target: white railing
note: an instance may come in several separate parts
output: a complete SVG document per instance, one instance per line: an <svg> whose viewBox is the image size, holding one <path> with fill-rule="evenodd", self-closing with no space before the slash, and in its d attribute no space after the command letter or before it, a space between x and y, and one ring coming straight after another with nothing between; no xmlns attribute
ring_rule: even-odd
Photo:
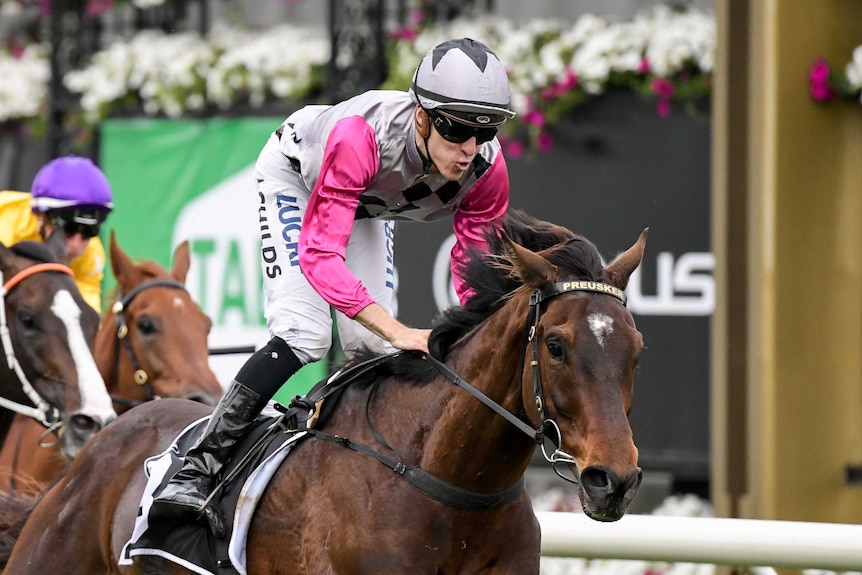
<svg viewBox="0 0 862 575"><path fill-rule="evenodd" d="M715 564L738 566L766 566L801 569L822 569L834 571L862 571L862 525L745 519L643 515L627 515L617 522L605 523L594 521L579 513L537 512L542 532L542 556L596 559L621 559Z"/></svg>

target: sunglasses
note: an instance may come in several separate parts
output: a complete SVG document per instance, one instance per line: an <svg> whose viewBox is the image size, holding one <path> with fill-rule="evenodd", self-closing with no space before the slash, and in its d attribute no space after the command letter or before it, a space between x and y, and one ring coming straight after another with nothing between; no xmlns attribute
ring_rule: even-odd
<svg viewBox="0 0 862 575"><path fill-rule="evenodd" d="M63 228L66 237L71 237L78 233L80 233L83 239L90 239L99 235L100 231L101 223L96 223L88 224L78 222L71 220L65 220L61 218L54 218L54 226Z"/></svg>
<svg viewBox="0 0 862 575"><path fill-rule="evenodd" d="M432 123L439 134L446 140L453 143L463 143L475 136L478 145L491 141L496 135L498 130L496 126L483 127L473 126L464 123L458 122L446 116L429 112Z"/></svg>

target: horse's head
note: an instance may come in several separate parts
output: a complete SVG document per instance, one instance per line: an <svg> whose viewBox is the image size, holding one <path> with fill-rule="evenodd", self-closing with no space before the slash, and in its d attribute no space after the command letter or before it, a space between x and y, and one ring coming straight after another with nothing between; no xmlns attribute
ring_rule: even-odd
<svg viewBox="0 0 862 575"><path fill-rule="evenodd" d="M208 364L209 351L207 338L211 327L211 320L192 299L184 287L190 263L188 243L184 242L175 249L171 274L153 260L135 264L121 248L112 230L110 242L110 257L112 269L118 285L117 300L104 319L96 343L97 362L120 412L138 403L159 397L180 397L190 399L214 406L224 391Z"/></svg>
<svg viewBox="0 0 862 575"><path fill-rule="evenodd" d="M68 268L60 263L48 245L36 242L21 242L10 248L0 244L0 269L3 277L2 302L4 316L0 316L0 346L4 350L5 361L0 362L0 395L12 403L3 406L34 417L47 426L58 428L64 456L72 460L88 439L116 416L93 358L92 350L99 319L98 313L85 303Z"/></svg>
<svg viewBox="0 0 862 575"><path fill-rule="evenodd" d="M522 378L522 396L529 419L537 427L543 427L548 437L558 444L558 450L548 458L557 465L569 466L579 477L579 494L583 510L594 519L610 522L621 518L637 491L642 478L628 417L632 400L634 373L644 343L630 312L626 309L624 290L631 274L641 262L647 234L645 229L637 242L604 268L595 246L584 238L571 234L557 245L535 252L519 245L503 234L502 245L513 272L524 283L522 298L532 298L527 316L534 333L527 347Z"/></svg>

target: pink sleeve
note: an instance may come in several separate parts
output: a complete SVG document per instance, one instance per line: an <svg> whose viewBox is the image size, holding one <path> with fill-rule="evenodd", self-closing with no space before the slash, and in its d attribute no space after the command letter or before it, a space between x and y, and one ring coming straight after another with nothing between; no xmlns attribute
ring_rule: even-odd
<svg viewBox="0 0 862 575"><path fill-rule="evenodd" d="M345 265L345 254L360 196L374 177L380 165L375 133L363 118L355 116L342 119L333 128L328 137L319 176L311 195L303 220L298 249L299 263L304 275L316 292L331 305L351 318L374 301L362 284Z"/></svg>
<svg viewBox="0 0 862 575"><path fill-rule="evenodd" d="M488 247L483 235L488 225L501 220L507 211L509 202L509 181L507 168L503 155L499 152L494 163L468 193L455 215L453 225L456 242L451 251L451 269L454 287L462 306L473 293L464 284L459 272L461 266L466 259L468 248L472 246L484 251Z"/></svg>

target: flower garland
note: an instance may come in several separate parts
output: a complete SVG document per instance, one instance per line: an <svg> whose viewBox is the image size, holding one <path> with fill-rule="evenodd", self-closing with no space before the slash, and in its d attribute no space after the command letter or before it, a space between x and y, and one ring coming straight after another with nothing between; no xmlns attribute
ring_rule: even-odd
<svg viewBox="0 0 862 575"><path fill-rule="evenodd" d="M70 91L81 95L81 105L87 122L95 125L110 114L125 111L153 116L159 114L174 118L199 112L209 104L223 110L243 104L258 107L268 101L305 99L322 85L322 71L329 59L329 44L323 31L282 24L262 32L255 32L217 26L211 33L209 41L194 33L167 34L153 30L142 31L129 42L116 42L95 55L85 69L67 73L63 81ZM295 50L296 45L304 46L302 50Z"/></svg>
<svg viewBox="0 0 862 575"><path fill-rule="evenodd" d="M641 12L629 23L585 14L571 25L557 20L533 20L518 28L511 22L488 16L480 19L462 20L409 33L398 31L391 53L391 75L384 87L406 90L416 65L430 48L451 37L471 37L489 44L507 67L512 88L512 106L519 116L509 124L504 142L508 155L518 157L527 147L546 151L552 144L549 128L564 113L612 89L633 90L656 99L656 112L663 117L670 115L672 102L693 102L710 94L716 44L715 20L711 15L693 8L677 9L662 5Z"/></svg>
<svg viewBox="0 0 862 575"><path fill-rule="evenodd" d="M809 70L809 91L812 98L820 103L840 98L857 101L862 105L862 44L854 49L850 62L846 65L843 73L833 70L823 57L817 57Z"/></svg>
<svg viewBox="0 0 862 575"><path fill-rule="evenodd" d="M713 15L692 8L678 9L660 5L643 12L628 22L588 14L571 23L555 19L538 19L519 24L489 15L425 27L418 17L411 26L389 35L390 76L382 88L406 89L416 66L428 49L452 37L472 37L489 44L507 66L512 87L512 107L518 114L501 136L508 153L515 157L527 149L547 150L552 144L552 127L562 114L613 89L633 90L654 100L659 116L669 115L675 102L689 104L710 95L716 39ZM67 73L63 84L80 98L83 121L92 126L114 113L138 113L176 117L196 114L208 107L225 110L242 105L258 106L270 102L305 100L321 90L329 57L329 43L325 30L282 25L263 31L247 31L218 26L205 39L194 33L169 34L145 30L129 40L115 42L94 56L86 68ZM0 88L0 122L44 115L47 89L45 50L35 49L1 57L0 66L17 59L15 72L2 74L7 80Z"/></svg>

